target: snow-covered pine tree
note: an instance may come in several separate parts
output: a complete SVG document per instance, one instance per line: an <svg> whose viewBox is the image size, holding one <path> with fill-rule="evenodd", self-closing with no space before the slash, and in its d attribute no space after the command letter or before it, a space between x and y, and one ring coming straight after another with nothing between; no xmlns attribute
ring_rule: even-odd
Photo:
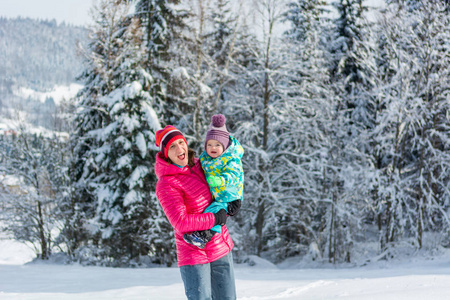
<svg viewBox="0 0 450 300"><path fill-rule="evenodd" d="M364 180L364 172L367 162L365 153L361 151L366 146L361 144L359 133L364 125L361 116L353 112L365 111L367 98L362 97L362 92L368 89L367 71L365 65L359 65L357 43L361 39L364 13L366 9L363 5L363 1L358 0L352 1L343 0L333 4L337 7L338 17L333 21L335 25L326 24L327 28L322 31L322 36L327 46L327 52L326 56L331 80L329 86L334 92L333 106L334 112L331 124L327 133L329 141L326 167L324 171L324 191L328 191L328 196L325 196L331 204L326 211L325 217L327 226L323 228L327 238L328 257L330 262L335 262L343 259L350 262L352 249L357 231L352 229L359 227L362 216L359 198L364 198L364 184L359 181ZM361 107L356 110L356 102Z"/></svg>
<svg viewBox="0 0 450 300"><path fill-rule="evenodd" d="M281 19L284 6L280 1L255 1L254 18L261 22L256 25L262 27L261 34L255 39L256 34L248 34L245 25L251 17L243 16L242 29L237 37L233 55L232 72L235 81L233 90L228 100L224 102L223 108L227 115L233 116L233 123L234 134L244 146L245 154L243 161L245 177L245 188L244 203L246 211L244 228L246 232L241 240L243 249L248 253L260 255L267 250L272 251L270 245L273 233L268 225L275 222L274 213L276 200L271 183L272 176L274 176L271 158L274 153L273 145L270 140L275 138L272 125L273 117L272 105L279 100L278 92L280 77L278 70L282 58L278 51L278 41L277 32ZM241 40L241 36L246 38Z"/></svg>
<svg viewBox="0 0 450 300"><path fill-rule="evenodd" d="M89 132L97 139L99 147L93 151L95 161L99 167L98 174L89 185L93 188L96 201L96 214L92 224L98 225L101 232L101 243L107 247L106 251L107 255L122 260L139 258L139 256L150 254L156 257L160 254L154 250L164 250L163 244L166 240L163 232L158 230L166 221L162 217L160 208L154 197L154 189L156 181L155 175L151 171L154 167L154 160L157 150L154 145L154 134L161 126L157 116L152 107L153 100L146 90L150 87L152 79L148 73L143 69L142 63L145 50L142 46L142 32L137 19L132 19L119 26L127 26L122 29L117 28L116 37L122 43L117 52L118 68L113 72L116 88L110 93L98 99L101 103L105 104L110 120L106 127Z"/></svg>
<svg viewBox="0 0 450 300"><path fill-rule="evenodd" d="M448 185L448 123L448 78L449 74L448 61L448 46L444 41L448 39L449 21L446 5L438 1L427 1L426 5L410 6L405 2L390 5L381 24L381 33L383 37L383 56L378 60L384 62L382 67L389 66L389 73L379 80L378 93L383 93L382 106L386 107L380 115L380 122L376 129L382 168L380 170L377 208L379 214L381 234L381 250L390 255L395 254L395 244L405 238L413 238L412 244L417 248L423 247L424 231L448 230L448 218L445 212L448 208L448 191L443 187Z"/></svg>
<svg viewBox="0 0 450 300"><path fill-rule="evenodd" d="M348 130L350 137L358 138L358 133L361 128L373 127L373 123L371 119L371 99L367 95L367 91L371 89L372 81L369 76L369 67L361 62L361 57L366 49L361 49L358 47L371 47L370 43L363 45L359 42L365 37L363 35L371 25L367 19L367 13L369 9L364 4L364 0L341 0L332 3L337 10L338 17L333 20L334 26L330 28L328 37L329 65L332 82L335 83L336 93L344 99L342 110L345 110L348 115Z"/></svg>
<svg viewBox="0 0 450 300"><path fill-rule="evenodd" d="M276 212L278 222L276 226L277 248L281 249L278 259L288 256L307 254L310 244L317 245L322 253L328 241L324 232L327 207L333 205L328 194L326 175L328 160L333 135L336 100L330 87L330 80L325 59L326 52L321 40L326 20L323 14L326 3L321 1L301 1L291 1L285 14L285 21L291 25L284 34L285 38L283 42L286 46L283 51L286 62L280 69L285 74L280 94L283 100L274 105L274 114L276 135L272 142L276 147L278 152L274 157L274 168L279 175L273 179L273 185L279 202Z"/></svg>
<svg viewBox="0 0 450 300"><path fill-rule="evenodd" d="M326 8L326 1L320 0L296 0L288 3L286 12L285 13L285 22L289 22L290 26L288 30L286 30L285 35L292 41L304 42L315 33L316 33L320 24L320 18L326 19L323 12L329 12Z"/></svg>
<svg viewBox="0 0 450 300"><path fill-rule="evenodd" d="M156 150L154 144L154 133L161 127L158 118L152 107L153 100L147 91L151 88L152 78L143 68L145 57L145 47L142 41L143 33L139 20L128 15L129 5L123 2L102 1L96 20L98 25L88 57L91 67L86 72L89 80L81 95L92 105L83 111L86 115L79 119L85 120L92 110L101 112L104 119L97 126L83 127L83 122L78 123L84 135L79 139L91 141L83 157L89 157L84 161L81 179L84 184L84 188L91 197L89 215L85 214L82 218L98 246L97 251L104 263L116 265L123 263L128 264L132 260L147 255L160 262L171 264L173 260L173 245L167 243L168 226L154 195L155 176L152 172ZM107 257L116 259L109 263Z"/></svg>
<svg viewBox="0 0 450 300"><path fill-rule="evenodd" d="M69 242L69 254L74 252L91 243L92 238L96 244L98 242L98 233L95 239L85 222L95 216L95 198L88 184L97 175L98 167L94 160L93 149L97 148L98 144L94 137L87 135L90 131L105 127L109 120L109 116L105 108L105 104L98 101L101 96L110 93L114 88L114 83L111 77L112 70L116 68L115 61L115 47L113 37L119 23L124 13L119 10L124 8L112 5L109 1L103 0L92 8L94 24L90 29L89 40L86 50L79 45L79 50L84 60L85 69L78 79L85 84L77 96L77 106L79 110L75 116L73 123L74 128L71 134L71 144L72 154L70 170L70 176L72 184L71 198L67 202L66 209L69 216L64 229L64 234Z"/></svg>
<svg viewBox="0 0 450 300"><path fill-rule="evenodd" d="M187 137L190 147L198 152L203 151L203 138L210 122L213 94L209 80L213 71L212 60L208 53L205 39L207 32L207 16L209 8L209 2L204 0L197 0L182 3L187 8L188 16L185 21L189 29L184 32L183 37L173 44L173 51L176 53L172 64L179 66L173 70L168 87L167 97L170 98L171 107L170 110L174 117L172 123L184 133Z"/></svg>
<svg viewBox="0 0 450 300"><path fill-rule="evenodd" d="M363 23L364 12L367 11L367 7L363 4L364 0L340 0L332 3L337 10L338 16L334 21L335 26L333 32L330 32L331 43L329 45L329 51L331 55L330 60L330 73L334 81L343 80L343 88L349 96L354 88L354 84L362 80L361 75L359 71L361 68L354 59L355 41L360 40Z"/></svg>
<svg viewBox="0 0 450 300"><path fill-rule="evenodd" d="M180 0L171 0L167 1L159 0L135 0L135 14L141 21L142 27L145 32L143 40L146 46L146 56L144 60L148 69L157 71L159 66L162 61L168 61L169 57L168 58L171 43L176 39L180 38L180 32L184 27L183 18L183 14L175 9L176 5L180 3Z"/></svg>
<svg viewBox="0 0 450 300"><path fill-rule="evenodd" d="M206 47L212 62L213 71L210 85L213 89L214 97L213 106L211 109L211 113L222 112L221 106L227 96L229 97L228 87L234 83L233 76L230 76L230 63L235 53L236 38L239 31L239 15L234 12L231 7L231 2L227 0L219 0L214 2L211 8L211 12L209 16L210 30L206 35Z"/></svg>
<svg viewBox="0 0 450 300"><path fill-rule="evenodd" d="M166 124L176 124L183 115L180 111L180 103L177 101L176 92L170 90L170 82L175 70L181 65L174 44L181 43L185 37L183 33L187 26L184 20L187 16L186 12L179 6L180 0L135 0L131 2L136 2L135 9L135 14L141 21L144 32L144 36L143 41L146 46L146 56L143 63L146 71L153 77L153 83L149 92L154 100L155 108L158 108L158 114L164 116L161 121Z"/></svg>
<svg viewBox="0 0 450 300"><path fill-rule="evenodd" d="M235 33L237 18L231 8L230 0L218 0L212 5L209 19L212 29L207 35L208 41L209 39L208 48L209 54L219 66L225 66L229 60L229 54L231 51L233 40Z"/></svg>

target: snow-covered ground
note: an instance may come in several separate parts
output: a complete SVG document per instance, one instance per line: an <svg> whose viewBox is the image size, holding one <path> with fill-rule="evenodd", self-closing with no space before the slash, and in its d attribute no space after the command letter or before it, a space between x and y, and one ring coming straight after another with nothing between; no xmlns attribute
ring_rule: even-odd
<svg viewBox="0 0 450 300"><path fill-rule="evenodd" d="M238 299L242 300L281 299L356 299L361 300L372 299L383 300L416 299L439 300L450 299L450 256L440 257L433 260L414 258L394 263L381 262L368 266L356 268L300 268L291 261L291 268L280 268L258 259L253 267L246 265L236 265L235 269ZM90 267L70 265L35 263L23 263L32 258L32 252L22 245L12 241L0 240L0 299L145 299L160 300L185 299L182 282L177 268L159 268L137 269Z"/></svg>

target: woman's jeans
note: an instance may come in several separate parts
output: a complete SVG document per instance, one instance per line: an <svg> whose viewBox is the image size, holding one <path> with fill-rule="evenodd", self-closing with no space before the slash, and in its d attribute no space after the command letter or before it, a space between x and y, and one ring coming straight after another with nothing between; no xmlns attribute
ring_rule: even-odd
<svg viewBox="0 0 450 300"><path fill-rule="evenodd" d="M209 300L213 299L220 300L235 300L236 298L235 280L234 275L233 260L231 252L224 257L208 264L186 265L180 267L181 276L184 283L185 291L186 295L189 300Z"/></svg>

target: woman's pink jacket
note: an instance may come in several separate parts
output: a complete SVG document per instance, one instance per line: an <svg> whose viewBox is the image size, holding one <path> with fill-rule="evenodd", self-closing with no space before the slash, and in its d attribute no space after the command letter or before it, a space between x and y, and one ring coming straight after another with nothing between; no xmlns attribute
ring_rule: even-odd
<svg viewBox="0 0 450 300"><path fill-rule="evenodd" d="M177 249L178 266L210 263L226 255L230 252L234 245L228 232L226 225L222 227L221 233L214 236L204 249L201 249L184 241L182 237L184 233L209 229L214 226L215 219L212 213L202 213L207 206L212 202L212 197L202 169L199 160L195 158L195 166L191 168L188 166L181 168L175 165L167 163L161 156L160 151L156 157L155 170L158 180L156 187L156 194L167 217L174 229Z"/></svg>

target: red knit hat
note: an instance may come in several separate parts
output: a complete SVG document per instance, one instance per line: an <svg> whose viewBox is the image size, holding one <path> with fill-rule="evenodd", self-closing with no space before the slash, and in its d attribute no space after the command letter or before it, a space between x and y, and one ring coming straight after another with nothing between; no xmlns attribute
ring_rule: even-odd
<svg viewBox="0 0 450 300"><path fill-rule="evenodd" d="M173 126L171 125L167 125L166 127L157 131L155 135L155 143L157 147L159 147L165 158L168 158L168 147L166 146L169 146L175 141L180 138L184 140L187 145L187 142L185 138L181 132Z"/></svg>

